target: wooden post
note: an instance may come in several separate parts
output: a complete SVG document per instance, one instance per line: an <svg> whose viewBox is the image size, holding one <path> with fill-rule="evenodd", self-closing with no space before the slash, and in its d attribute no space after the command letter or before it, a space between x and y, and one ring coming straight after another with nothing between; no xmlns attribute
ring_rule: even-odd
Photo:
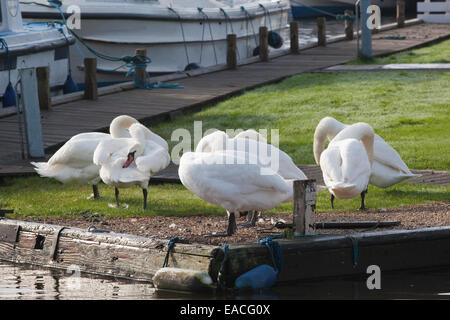
<svg viewBox="0 0 450 320"><path fill-rule="evenodd" d="M98 98L98 91L96 75L97 69L97 62L96 58L85 58L84 60L85 76L85 80L84 99L93 100L97 100Z"/></svg>
<svg viewBox="0 0 450 320"><path fill-rule="evenodd" d="M236 69L237 65L237 60L236 41L237 39L235 34L228 34L227 37L227 65L229 69Z"/></svg>
<svg viewBox="0 0 450 320"><path fill-rule="evenodd" d="M260 60L265 62L269 61L268 46L268 31L267 27L263 26L262 25L259 29L259 50L260 48L259 52Z"/></svg>
<svg viewBox="0 0 450 320"><path fill-rule="evenodd" d="M38 93L39 105L41 110L49 110L51 109L51 105L50 82L50 74L49 67L45 66L46 67L37 67L36 70Z"/></svg>
<svg viewBox="0 0 450 320"><path fill-rule="evenodd" d="M298 180L294 181L294 204L293 215L294 235L298 235L311 234L313 231L313 227L314 223L313 219L315 214L316 198L316 182L313 178L312 180Z"/></svg>
<svg viewBox="0 0 450 320"><path fill-rule="evenodd" d="M399 28L404 27L405 19L405 0L397 0L396 10L397 12L396 16L397 20L397 25Z"/></svg>
<svg viewBox="0 0 450 320"><path fill-rule="evenodd" d="M42 133L40 110L38 103L39 98L38 93L36 71L34 68L26 68L24 69L19 69L19 74L21 81L21 90L23 105L23 111L25 122L25 128L28 147L28 155L33 158L43 157L45 154Z"/></svg>
<svg viewBox="0 0 450 320"><path fill-rule="evenodd" d="M299 42L298 27L298 23L294 21L292 22L290 22L290 48L291 54L299 54Z"/></svg>
<svg viewBox="0 0 450 320"><path fill-rule="evenodd" d="M135 69L135 73L137 81L141 83L143 86L147 81L147 76L146 67L142 66L136 66ZM147 55L147 50L145 49L136 49L135 51L135 55L140 55L146 57Z"/></svg>
<svg viewBox="0 0 450 320"><path fill-rule="evenodd" d="M354 36L353 21L354 20L349 19L345 19L345 35L347 40L353 40ZM351 16L353 15L353 11L351 10L345 10L344 13L346 15Z"/></svg>
<svg viewBox="0 0 450 320"><path fill-rule="evenodd" d="M326 46L326 18L324 17L318 17L316 21L317 21L318 35L318 45L321 46Z"/></svg>

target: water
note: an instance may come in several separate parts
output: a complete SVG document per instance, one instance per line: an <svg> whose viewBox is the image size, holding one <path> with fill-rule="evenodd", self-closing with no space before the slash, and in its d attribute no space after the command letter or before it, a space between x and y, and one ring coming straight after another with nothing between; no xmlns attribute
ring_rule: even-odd
<svg viewBox="0 0 450 320"><path fill-rule="evenodd" d="M207 296L168 292L156 292L153 286L149 283L127 281L88 275L77 277L62 271L57 271L22 265L17 265L0 261L0 300L89 300L93 299L100 300L128 299L137 300L178 299L303 299L450 299L450 269L419 271L397 272L381 275L381 290L368 290L366 284L366 277L355 279L335 279L324 281L307 281L287 285L283 285L258 293L245 293L240 295L214 296Z"/></svg>

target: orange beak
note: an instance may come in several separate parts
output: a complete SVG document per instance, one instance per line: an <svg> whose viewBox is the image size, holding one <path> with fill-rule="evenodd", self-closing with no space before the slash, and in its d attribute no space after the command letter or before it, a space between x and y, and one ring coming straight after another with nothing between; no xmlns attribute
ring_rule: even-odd
<svg viewBox="0 0 450 320"><path fill-rule="evenodd" d="M127 159L123 166L123 168L127 168L134 160L134 156L135 152L130 152L127 157Z"/></svg>

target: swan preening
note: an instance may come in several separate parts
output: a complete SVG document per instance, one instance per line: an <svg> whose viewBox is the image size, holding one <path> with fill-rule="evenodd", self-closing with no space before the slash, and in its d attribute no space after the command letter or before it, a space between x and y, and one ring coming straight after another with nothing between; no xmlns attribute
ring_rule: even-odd
<svg viewBox="0 0 450 320"><path fill-rule="evenodd" d="M236 229L235 213L248 211L269 210L283 202L291 201L293 191L292 180L286 180L273 170L271 174L261 174L261 166L250 159L252 155L246 152L231 150L220 150L213 152L188 152L183 154L180 160L179 175L184 186L205 201L221 206L228 212L228 225L226 235L232 235ZM267 166L265 170L271 170Z"/></svg>
<svg viewBox="0 0 450 320"><path fill-rule="evenodd" d="M31 162L38 174L43 177L53 178L63 183L75 183L73 182L92 184L95 198L99 197L97 185L100 180L99 172L100 166L93 163L93 154L99 143L103 140L109 138L125 138L130 137L128 130L131 125L138 122L134 118L124 115L115 118L110 125L110 134L93 132L87 133L81 133L74 136L69 140L46 162Z"/></svg>
<svg viewBox="0 0 450 320"><path fill-rule="evenodd" d="M418 175L412 173L396 151L379 136L380 135L374 134L374 160L371 170L370 183L376 186L385 188L391 186L404 180ZM331 117L324 117L319 123L315 130L313 147L315 160L318 165L319 163L320 155L324 148L325 141L328 137L329 142L341 131L348 126Z"/></svg>
<svg viewBox="0 0 450 320"><path fill-rule="evenodd" d="M236 229L235 213L252 212L251 221L255 222L256 212L271 209L283 202L292 201L293 192L292 187L292 179L306 179L304 173L297 167L289 156L279 149L267 143L266 139L254 130L246 130L232 139L224 131L216 131L202 138L196 148L195 152L184 153L180 160L179 173L180 179L184 186L205 201L221 206L228 212L228 225L226 235L232 235Z"/></svg>
<svg viewBox="0 0 450 320"><path fill-rule="evenodd" d="M119 206L119 188L127 188L138 184L143 189L143 208L146 209L147 205L147 190L149 182L151 176L167 167L170 163L170 159L167 142L152 132L140 123L134 123L129 128L130 138L111 138L104 139L100 142L95 150L93 157L93 162L100 167L100 177L105 184L115 186L116 205Z"/></svg>
<svg viewBox="0 0 450 320"><path fill-rule="evenodd" d="M332 139L327 149L321 153L319 161L323 174L324 181L331 194L331 204L333 208L334 197L342 199L353 198L361 194L361 209L365 209L364 198L371 173L371 167L373 160L374 131L368 124L362 123L357 123L343 129Z"/></svg>
<svg viewBox="0 0 450 320"><path fill-rule="evenodd" d="M324 180L332 195L331 200L332 208L334 196L341 198L353 198L359 190L362 198L361 208L364 209L364 196L367 191L367 184L372 184L376 186L385 188L412 177L417 176L410 171L397 152L378 135L373 132L373 138L368 138L366 134L371 135L367 124L346 125L331 117L325 117L319 123L315 131L313 149L316 163L320 165L323 172ZM328 148L324 152L324 145L327 138L330 142ZM345 141L350 138L359 140L361 144L355 142ZM368 174L369 176L367 183L364 183ZM341 179L341 185L336 183ZM350 183L355 187L349 187Z"/></svg>

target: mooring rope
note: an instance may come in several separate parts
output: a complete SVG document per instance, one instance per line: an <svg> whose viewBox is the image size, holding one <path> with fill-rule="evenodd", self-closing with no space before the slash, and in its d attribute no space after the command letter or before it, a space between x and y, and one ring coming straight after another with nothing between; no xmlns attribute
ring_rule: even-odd
<svg viewBox="0 0 450 320"><path fill-rule="evenodd" d="M228 252L229 246L228 244L224 244L223 247L224 253L224 257L222 261L221 266L219 270L218 276L217 280L218 288L226 288L226 275L225 277L226 271L226 263L228 259Z"/></svg>
<svg viewBox="0 0 450 320"><path fill-rule="evenodd" d="M229 16L223 8L220 8L220 11L224 14L225 20L226 31L226 35L228 35L228 26L227 21L230 25L231 31L231 33L236 35L236 38L238 38L238 36L239 35L235 34L232 22ZM236 39L236 49L238 60L240 60L239 47Z"/></svg>
<svg viewBox="0 0 450 320"><path fill-rule="evenodd" d="M175 243L180 242L180 238L179 237L175 237L171 239L170 239L167 246L167 250L165 258L163 264L162 268L164 268L168 266L169 255L171 251L175 244Z"/></svg>
<svg viewBox="0 0 450 320"><path fill-rule="evenodd" d="M275 239L282 238L282 235L273 235L261 239L259 240L259 244L265 244L268 249L272 259L273 265L276 271L279 272L281 271L284 263L284 261L281 247L279 243L272 240Z"/></svg>
<svg viewBox="0 0 450 320"><path fill-rule="evenodd" d="M182 35L184 48L187 61L187 65L191 64L190 63L190 59L189 58L187 46L184 30L182 21L181 17L178 13L178 12L173 9L174 8L168 7L168 10L174 13L178 18Z"/></svg>
<svg viewBox="0 0 450 320"><path fill-rule="evenodd" d="M204 23L208 22L208 27L210 32L211 42L211 43L213 47L214 55L216 64L218 64L218 62L215 45L213 35L210 21L208 16L205 12L204 14L203 8L199 8L201 7L197 8L200 13L202 14ZM202 46L203 44L203 37L202 39ZM203 32L204 30L204 24L203 26ZM201 64L201 60L200 58L200 62Z"/></svg>
<svg viewBox="0 0 450 320"><path fill-rule="evenodd" d="M353 252L353 264L354 266L358 265L359 256L358 239L356 237L350 236L349 237L352 242Z"/></svg>

